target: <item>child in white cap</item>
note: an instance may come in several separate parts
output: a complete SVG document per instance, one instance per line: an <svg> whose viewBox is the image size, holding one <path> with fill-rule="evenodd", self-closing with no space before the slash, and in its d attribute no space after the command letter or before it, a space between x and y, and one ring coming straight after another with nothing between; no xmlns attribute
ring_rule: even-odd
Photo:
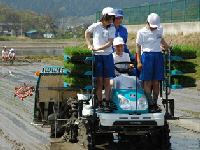
<svg viewBox="0 0 200 150"><path fill-rule="evenodd" d="M14 60L15 58L15 52L13 48L12 47L9 53L9 60Z"/></svg>
<svg viewBox="0 0 200 150"><path fill-rule="evenodd" d="M113 56L112 54L113 50L111 46L115 37L115 28L112 24L115 18L115 16L114 9L110 7L107 7L103 9L102 13L102 17L100 21L101 22L94 23L90 26L88 28L85 33L85 36L88 47L88 49L93 50L93 51L95 55L95 67L94 76L96 77L97 83L97 95L99 103L99 111L110 112L111 110L109 105L110 101L110 93L111 89L110 84L110 77L114 77L115 75L115 71L114 67ZM105 107L103 106L102 93L102 88L104 84L105 90L105 97L106 103ZM90 39L90 34L93 33L93 45L91 44Z"/></svg>
<svg viewBox="0 0 200 150"><path fill-rule="evenodd" d="M131 62L130 58L129 53L123 52L124 48L124 43L125 45L123 38L119 37L116 37L113 42L113 47L115 48L115 52L113 54L114 64L120 62ZM120 68L124 68L126 64L116 64L116 67ZM116 69L115 71L115 75L118 76L122 73L119 73ZM110 82L111 86L113 86L113 77L109 78L111 79ZM128 66L133 67L135 66L132 64L128 64ZM129 69L129 72L133 71L131 70L133 69Z"/></svg>
<svg viewBox="0 0 200 150"><path fill-rule="evenodd" d="M170 47L165 41L162 37L163 32L163 28L160 24L160 18L157 14L153 13L152 13L148 16L147 21L147 26L143 28L138 31L137 36L136 42L137 46L136 45L137 53L137 61L138 63L137 68L142 71L141 72L141 80L143 80L144 91L146 94L147 99L150 107L150 109L153 108L152 110L157 109L157 102L159 91L159 82L164 80L164 61L163 56L161 52L161 44L164 45L165 49L171 48ZM153 84L153 99L151 95L152 93L151 88Z"/></svg>
<svg viewBox="0 0 200 150"><path fill-rule="evenodd" d="M8 59L8 52L6 46L3 46L2 55L2 59L5 59L3 60Z"/></svg>

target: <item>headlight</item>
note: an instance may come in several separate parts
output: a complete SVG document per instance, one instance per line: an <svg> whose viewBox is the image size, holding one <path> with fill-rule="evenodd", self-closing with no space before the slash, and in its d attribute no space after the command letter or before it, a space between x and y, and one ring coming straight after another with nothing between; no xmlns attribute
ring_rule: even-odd
<svg viewBox="0 0 200 150"><path fill-rule="evenodd" d="M130 100L129 100L125 98L121 95L119 93L118 97L119 101L119 105L122 109L127 110L131 110Z"/></svg>
<svg viewBox="0 0 200 150"><path fill-rule="evenodd" d="M139 110L143 109L143 110L147 109L147 102L145 96L143 95L142 97L138 99L138 109L141 109Z"/></svg>

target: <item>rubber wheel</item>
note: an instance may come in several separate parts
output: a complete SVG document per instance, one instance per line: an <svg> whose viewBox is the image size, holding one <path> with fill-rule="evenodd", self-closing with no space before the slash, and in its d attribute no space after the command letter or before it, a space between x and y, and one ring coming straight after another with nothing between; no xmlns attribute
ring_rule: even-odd
<svg viewBox="0 0 200 150"><path fill-rule="evenodd" d="M154 133L150 135L149 134L149 139L151 143L153 146L162 150L166 150L170 149L171 145L170 140L171 136L169 136L170 131L169 126L166 121L164 125L164 126L160 128L161 129L157 132L159 133Z"/></svg>
<svg viewBox="0 0 200 150"><path fill-rule="evenodd" d="M64 133L64 129L60 128L57 128L56 137L57 138L63 137L62 136ZM50 139L51 138L55 138L55 125L51 125Z"/></svg>
<svg viewBox="0 0 200 150"><path fill-rule="evenodd" d="M94 150L95 148L94 140L94 136L92 134L90 125L88 121L87 120L83 120L79 123L78 128L78 144L82 147L89 150Z"/></svg>

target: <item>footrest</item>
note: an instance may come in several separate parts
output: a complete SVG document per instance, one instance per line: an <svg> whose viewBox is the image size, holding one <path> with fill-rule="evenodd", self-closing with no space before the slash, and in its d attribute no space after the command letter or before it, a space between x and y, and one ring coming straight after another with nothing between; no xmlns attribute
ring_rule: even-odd
<svg viewBox="0 0 200 150"><path fill-rule="evenodd" d="M91 85L83 86L85 85L69 85L68 83L64 83L64 87L72 88L77 89L87 89L92 90L93 88L93 86Z"/></svg>
<svg viewBox="0 0 200 150"><path fill-rule="evenodd" d="M184 88L180 85L170 85L169 87L172 89L182 89ZM161 85L164 87L166 87L166 84L164 83Z"/></svg>

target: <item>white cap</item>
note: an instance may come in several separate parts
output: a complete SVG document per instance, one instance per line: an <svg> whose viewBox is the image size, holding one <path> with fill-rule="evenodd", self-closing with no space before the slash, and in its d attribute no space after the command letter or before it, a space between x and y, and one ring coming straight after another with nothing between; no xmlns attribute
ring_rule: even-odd
<svg viewBox="0 0 200 150"><path fill-rule="evenodd" d="M149 15L148 16L147 20L150 26L151 27L155 28L156 27L160 27L160 18L156 13L152 13Z"/></svg>
<svg viewBox="0 0 200 150"><path fill-rule="evenodd" d="M3 48L6 48L6 46L3 46Z"/></svg>
<svg viewBox="0 0 200 150"><path fill-rule="evenodd" d="M102 14L103 15L107 15L105 14L111 15L115 15L115 12L113 8L111 7L107 7L103 9Z"/></svg>
<svg viewBox="0 0 200 150"><path fill-rule="evenodd" d="M125 44L123 40L123 38L119 37L115 37L117 38L114 38L113 42L113 46L123 44Z"/></svg>
<svg viewBox="0 0 200 150"><path fill-rule="evenodd" d="M15 51L13 50L15 49L11 48L10 52Z"/></svg>

